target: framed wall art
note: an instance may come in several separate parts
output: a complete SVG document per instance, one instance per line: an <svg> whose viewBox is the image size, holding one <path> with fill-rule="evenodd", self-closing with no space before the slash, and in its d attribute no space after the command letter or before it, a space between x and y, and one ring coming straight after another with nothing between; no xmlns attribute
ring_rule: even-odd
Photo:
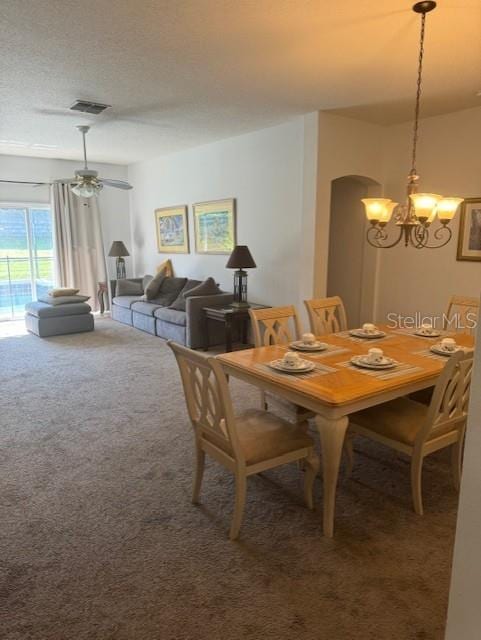
<svg viewBox="0 0 481 640"><path fill-rule="evenodd" d="M189 243L188 228L187 205L178 206L156 209L155 213L158 253L189 253Z"/></svg>
<svg viewBox="0 0 481 640"><path fill-rule="evenodd" d="M230 254L234 248L236 241L236 206L235 199L226 199L221 200L199 203L193 205L195 236L195 249L196 253L210 254Z"/></svg>
<svg viewBox="0 0 481 640"><path fill-rule="evenodd" d="M458 245L457 260L476 261L481 261L481 197L465 199L460 208L460 219Z"/></svg>

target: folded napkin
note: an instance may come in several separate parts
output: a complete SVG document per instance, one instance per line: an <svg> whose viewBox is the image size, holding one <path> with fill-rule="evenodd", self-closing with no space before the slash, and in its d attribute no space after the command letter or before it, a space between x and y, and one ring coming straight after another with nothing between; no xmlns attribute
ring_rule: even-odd
<svg viewBox="0 0 481 640"><path fill-rule="evenodd" d="M74 288L55 288L48 291L48 295L54 297L66 296L70 296L78 294L79 290L80 289Z"/></svg>

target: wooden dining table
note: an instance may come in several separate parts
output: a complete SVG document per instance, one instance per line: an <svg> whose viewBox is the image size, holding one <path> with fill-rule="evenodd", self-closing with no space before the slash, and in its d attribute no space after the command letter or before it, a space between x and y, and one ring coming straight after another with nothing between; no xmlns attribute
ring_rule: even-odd
<svg viewBox="0 0 481 640"><path fill-rule="evenodd" d="M326 351L315 353L303 353L302 357L317 364L313 372L302 374L281 373L269 368L268 363L283 356L289 346L267 346L217 355L227 374L288 400L315 413L315 420L321 443L323 486L323 532L326 537L333 537L336 490L345 435L349 422L349 414L435 385L446 362L446 356L433 354L429 348L441 339L414 336L412 331L394 329L379 325L386 334L382 339L363 339L354 337L347 331L316 337L330 346ZM381 372L357 368L349 362L353 356L366 354L371 347L377 347L398 363L395 368ZM474 348L473 336L445 331L441 337L455 337L457 344L469 349Z"/></svg>

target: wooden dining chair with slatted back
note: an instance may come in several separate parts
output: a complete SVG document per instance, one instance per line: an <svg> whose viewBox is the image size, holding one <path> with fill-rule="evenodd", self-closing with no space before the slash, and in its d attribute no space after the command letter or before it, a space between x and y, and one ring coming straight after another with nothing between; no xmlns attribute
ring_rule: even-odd
<svg viewBox="0 0 481 640"><path fill-rule="evenodd" d="M479 298L454 295L450 299L444 321L444 329L470 335L474 335L479 314Z"/></svg>
<svg viewBox="0 0 481 640"><path fill-rule="evenodd" d="M248 476L292 462L303 461L305 469L304 486L304 495L307 506L313 508L313 483L319 468L319 459L314 452L314 441L299 425L293 424L266 411L252 408L235 417L230 395L228 382L221 363L214 358L205 356L169 340L168 344L174 353L179 367L187 406L195 437L196 463L193 491L193 502L198 503L206 454L230 470L235 475L235 506L230 532L231 540L238 537L243 515L246 493L246 481Z"/></svg>
<svg viewBox="0 0 481 640"><path fill-rule="evenodd" d="M301 324L296 309L292 304L288 306L259 309L249 309L249 314L254 337L254 342L256 347L275 345L288 345L292 342L300 339L302 334ZM261 390L261 407L265 409L273 402L279 405L298 423L303 423L307 430L307 420L315 414L309 411L273 394Z"/></svg>
<svg viewBox="0 0 481 640"><path fill-rule="evenodd" d="M472 352L460 351L450 357L436 384L429 406L404 397L351 414L348 435L349 448L352 446L352 435L358 434L377 441L394 449L405 453L411 457L411 486L414 509L416 513L423 515L422 491L421 487L423 459L428 455L442 448L451 447L452 474L455 487L459 489L465 428L467 415L473 358Z"/></svg>
<svg viewBox="0 0 481 640"><path fill-rule="evenodd" d="M347 330L347 319L344 305L340 296L334 296L325 298L306 300L304 301L308 314L310 325L310 329L313 334L318 336Z"/></svg>

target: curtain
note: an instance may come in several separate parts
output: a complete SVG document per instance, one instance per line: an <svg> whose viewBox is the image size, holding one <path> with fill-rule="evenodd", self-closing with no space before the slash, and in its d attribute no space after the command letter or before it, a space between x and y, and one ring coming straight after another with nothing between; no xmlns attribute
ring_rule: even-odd
<svg viewBox="0 0 481 640"><path fill-rule="evenodd" d="M98 284L107 280L106 263L97 197L87 199L78 197L71 192L69 185L55 182L52 186L52 209L54 214L56 281L59 286L78 288L81 294L90 296L89 304L95 312L98 308Z"/></svg>

